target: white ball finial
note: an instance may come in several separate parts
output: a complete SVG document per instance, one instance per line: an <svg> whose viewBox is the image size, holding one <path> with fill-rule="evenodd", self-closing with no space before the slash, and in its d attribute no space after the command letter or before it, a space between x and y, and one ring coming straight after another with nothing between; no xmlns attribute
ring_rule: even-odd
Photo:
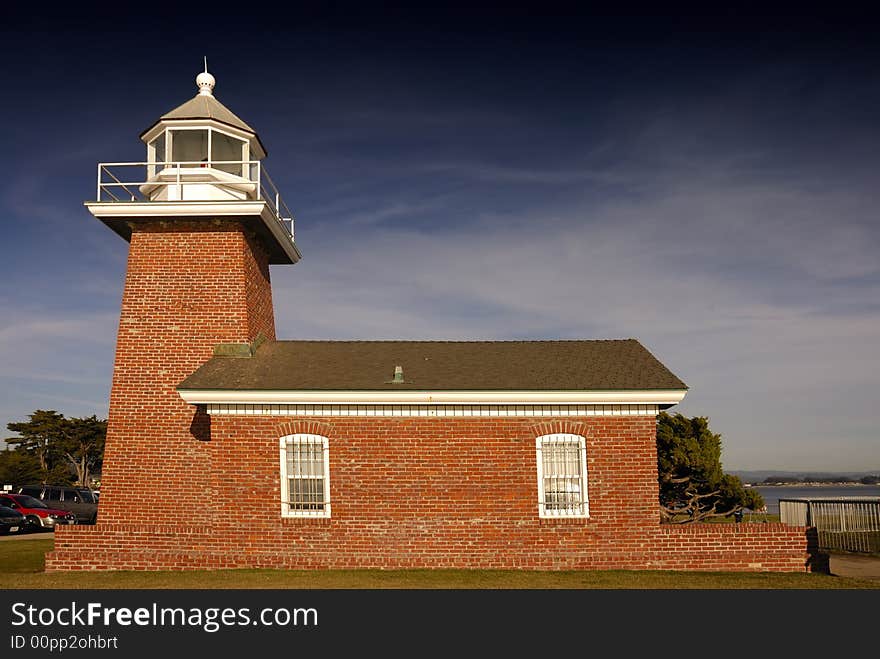
<svg viewBox="0 0 880 659"><path fill-rule="evenodd" d="M212 91L215 85L215 78L207 70L207 63L205 60L205 70L197 76L196 83L199 89L199 93L202 95L213 96Z"/></svg>

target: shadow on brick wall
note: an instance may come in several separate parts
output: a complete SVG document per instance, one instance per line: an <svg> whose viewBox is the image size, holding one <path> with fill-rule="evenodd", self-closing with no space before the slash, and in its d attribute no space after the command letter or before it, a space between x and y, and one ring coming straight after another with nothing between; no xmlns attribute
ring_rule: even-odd
<svg viewBox="0 0 880 659"><path fill-rule="evenodd" d="M211 438L210 433L211 429L210 416L207 412L205 405L198 405L190 425L190 433L196 440L204 442L210 441Z"/></svg>

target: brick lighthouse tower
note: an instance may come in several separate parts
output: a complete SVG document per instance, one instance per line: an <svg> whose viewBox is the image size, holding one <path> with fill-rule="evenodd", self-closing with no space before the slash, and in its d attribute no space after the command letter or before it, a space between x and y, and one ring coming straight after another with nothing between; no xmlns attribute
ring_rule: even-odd
<svg viewBox="0 0 880 659"><path fill-rule="evenodd" d="M262 164L267 152L255 131L214 97L215 78L206 70L197 76L198 95L162 116L140 136L147 150L145 162L98 164L97 200L84 203L91 213L130 244L123 294L111 390L100 508L96 527L72 527L56 536L55 551L47 557L47 567L96 562L113 569L120 549L125 553L125 565L137 564L136 535L142 530L170 552L207 543L212 513L201 513L197 502L211 496L209 475L211 471L210 421L203 408L186 405L174 388L218 350L253 351L260 342L276 340L269 264L295 264L301 256L293 238L293 219Z"/></svg>

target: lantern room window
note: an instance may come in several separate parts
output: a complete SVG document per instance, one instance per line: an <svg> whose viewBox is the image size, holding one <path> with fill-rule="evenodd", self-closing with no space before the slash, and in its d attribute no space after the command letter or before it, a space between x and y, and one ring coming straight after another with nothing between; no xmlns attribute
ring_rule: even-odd
<svg viewBox="0 0 880 659"><path fill-rule="evenodd" d="M246 153L246 142L217 131L212 131L211 138L211 153L210 160L214 162L213 166L220 170L240 176L245 176L247 170L242 161L247 160ZM222 161L235 161L235 163L226 163Z"/></svg>
<svg viewBox="0 0 880 659"><path fill-rule="evenodd" d="M163 132L154 140L150 143L154 150L154 161L162 163L165 162L166 157L165 142L165 133Z"/></svg>
<svg viewBox="0 0 880 659"><path fill-rule="evenodd" d="M171 160L176 163L183 163L189 165L209 160L208 136L209 132L205 129L198 130L173 130L169 131L171 138Z"/></svg>
<svg viewBox="0 0 880 659"><path fill-rule="evenodd" d="M155 176L164 166L200 167L209 167L249 179L250 168L247 164L250 153L248 142L212 128L200 128L198 129L169 129L162 132L148 143L147 154L149 177Z"/></svg>
<svg viewBox="0 0 880 659"><path fill-rule="evenodd" d="M152 178L155 176L157 169L153 163L165 164L166 160L166 139L164 131L154 139L148 143L148 163L150 163L148 167L148 177Z"/></svg>

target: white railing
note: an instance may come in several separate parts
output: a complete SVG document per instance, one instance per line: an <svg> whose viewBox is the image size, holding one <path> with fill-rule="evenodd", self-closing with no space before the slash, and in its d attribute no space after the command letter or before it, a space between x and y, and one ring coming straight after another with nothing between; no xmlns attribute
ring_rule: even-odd
<svg viewBox="0 0 880 659"><path fill-rule="evenodd" d="M278 222L293 239L294 231L294 215L281 197L277 187L260 161L214 161L120 162L99 163L97 167L97 202L121 202L119 203L167 201L172 192L179 200L196 201L201 199L187 198L183 191L186 186L207 186L222 194L233 194L239 200L257 200L265 202ZM204 200L216 200L221 197L212 195Z"/></svg>
<svg viewBox="0 0 880 659"><path fill-rule="evenodd" d="M779 499L781 523L791 525L816 527L820 550L833 549L845 551L867 553L880 553L880 497L842 497L826 499Z"/></svg>

